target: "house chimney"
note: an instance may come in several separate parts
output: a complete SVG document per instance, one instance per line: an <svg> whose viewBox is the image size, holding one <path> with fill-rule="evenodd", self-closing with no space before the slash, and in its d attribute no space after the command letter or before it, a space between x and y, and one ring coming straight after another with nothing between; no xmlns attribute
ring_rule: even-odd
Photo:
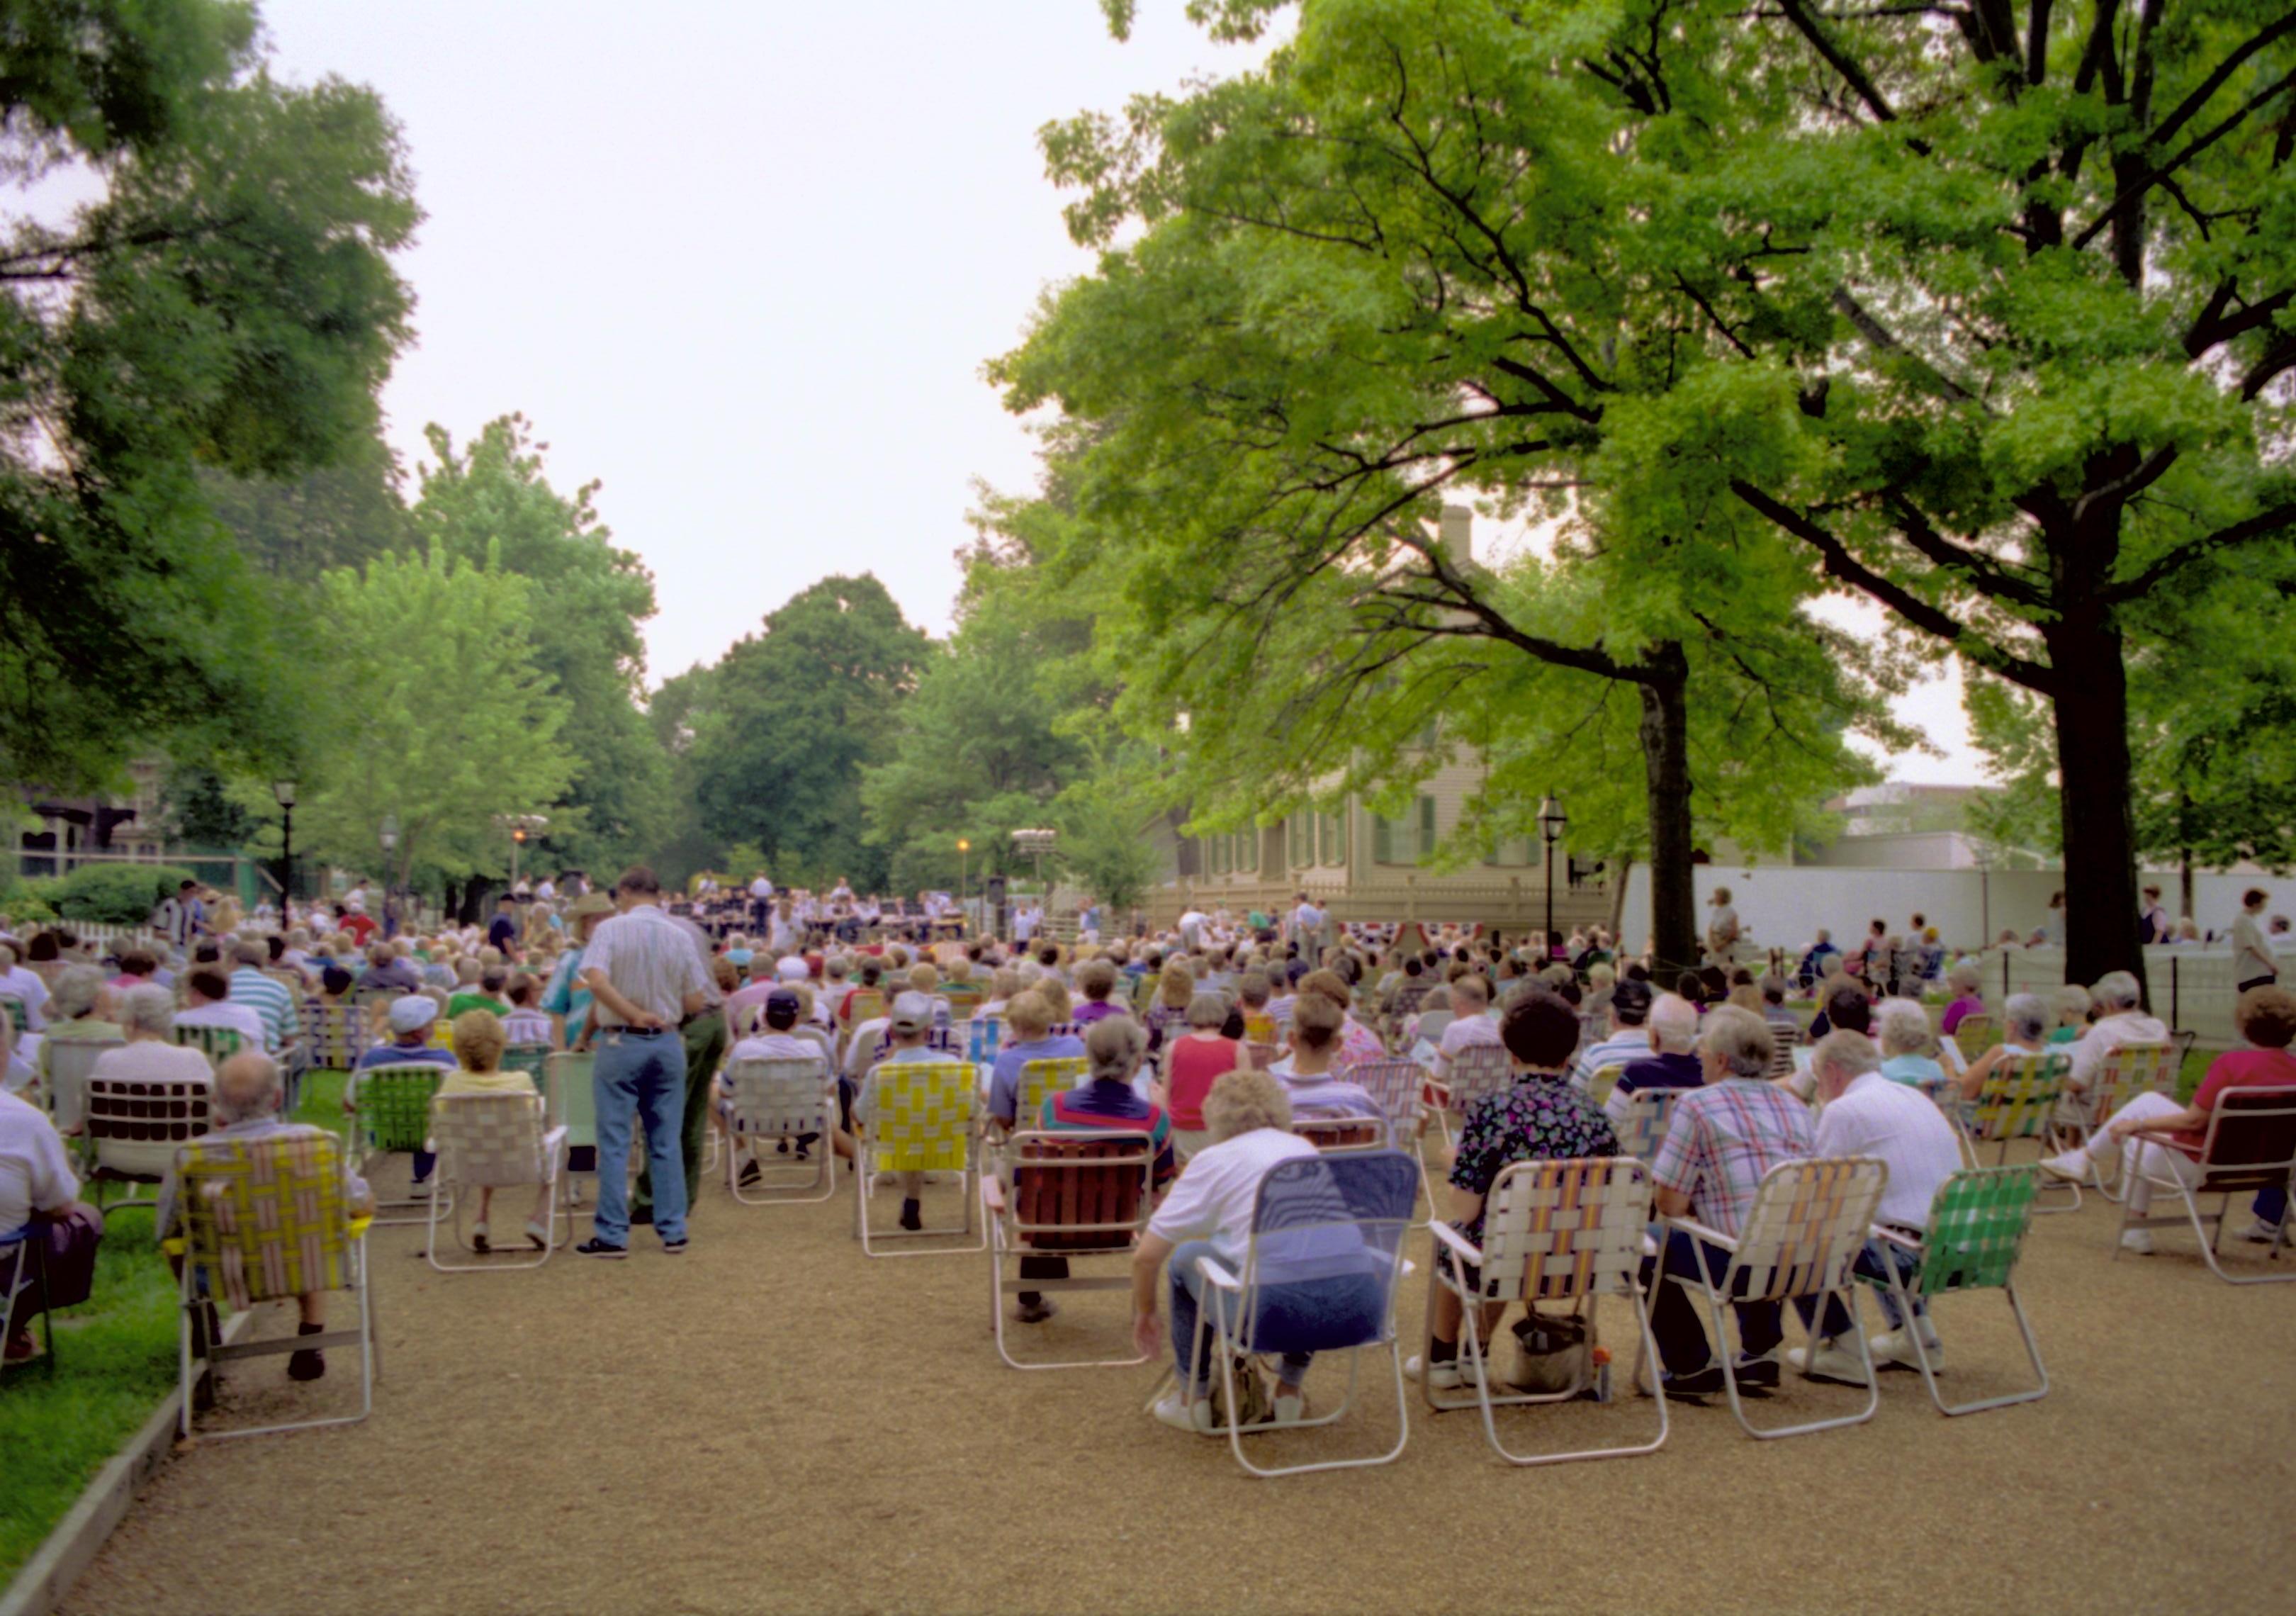
<svg viewBox="0 0 2296 1616"><path fill-rule="evenodd" d="M1464 570L1472 562L1472 513L1467 506L1446 504L1441 510L1439 522L1439 542L1446 562L1456 570Z"/></svg>

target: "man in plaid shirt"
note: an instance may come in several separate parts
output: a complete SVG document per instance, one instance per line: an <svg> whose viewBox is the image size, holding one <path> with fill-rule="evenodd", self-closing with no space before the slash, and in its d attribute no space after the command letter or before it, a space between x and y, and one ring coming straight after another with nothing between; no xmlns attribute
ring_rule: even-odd
<svg viewBox="0 0 2296 1616"><path fill-rule="evenodd" d="M1773 1167L1811 1155L1812 1132L1808 1109L1790 1094L1765 1080L1774 1052L1773 1036L1760 1017L1734 1006L1722 1006L1707 1016L1699 1046L1705 1086L1682 1094L1652 1170L1657 1211L1663 1217L1688 1216L1722 1235L1737 1238L1764 1177ZM1653 1289L1652 1324L1665 1371L1668 1395L1703 1396L1724 1389L1724 1373L1712 1356L1696 1302L1683 1286L1658 1283L1656 1258L1644 1259L1643 1281ZM1740 1387L1774 1387L1781 1376L1775 1352L1783 1336L1780 1304L1770 1302L1738 1306L1742 1348L1736 1368ZM1695 1280L1702 1255L1712 1281L1719 1284L1729 1264L1726 1249L1676 1230L1664 1236L1665 1271Z"/></svg>

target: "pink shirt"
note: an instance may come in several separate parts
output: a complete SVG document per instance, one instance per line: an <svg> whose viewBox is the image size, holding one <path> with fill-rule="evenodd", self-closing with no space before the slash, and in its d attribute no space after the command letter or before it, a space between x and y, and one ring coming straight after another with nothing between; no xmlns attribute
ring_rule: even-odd
<svg viewBox="0 0 2296 1616"><path fill-rule="evenodd" d="M2194 1109L2212 1113L2219 1096L2228 1088L2296 1087L2296 1057L2285 1049L2242 1048L2226 1052L2211 1062L2191 1103ZM2196 1153L2204 1146L2205 1128L2175 1134L2169 1136L2189 1152Z"/></svg>

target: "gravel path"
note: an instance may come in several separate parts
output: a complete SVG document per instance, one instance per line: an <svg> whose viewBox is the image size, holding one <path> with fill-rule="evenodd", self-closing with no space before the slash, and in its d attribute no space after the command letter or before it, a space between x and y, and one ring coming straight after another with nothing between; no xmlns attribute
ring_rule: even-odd
<svg viewBox="0 0 2296 1616"><path fill-rule="evenodd" d="M557 1258L537 1274L447 1277L419 1261L419 1230L374 1235L385 1375L367 1423L328 1431L196 1447L152 1486L64 1607L71 1612L610 1612L799 1611L1865 1611L1902 1601L1919 1612L2286 1608L2296 1565L2284 1516L2296 1457L2296 1288L2223 1286L2172 1233L2155 1259L2111 1260L2117 1208L2039 1219L2025 1263L2026 1294L2054 1385L2041 1403L1947 1421L1908 1373L1885 1376L1882 1410L1867 1425L1771 1444L1747 1440L1723 1404L1677 1407L1670 1443L1652 1457L1517 1472L1496 1461L1475 1415L1412 1411L1409 1449L1391 1466L1264 1483L1244 1478L1224 1446L1161 1428L1140 1412L1151 1367L1021 1374L1000 1364L988 1334L987 1259L980 1254L865 1261L850 1240L850 1178L832 1205L750 1210L706 1187L688 1256L671 1259L644 1235L621 1265ZM1942 1308L1954 1390L2008 1389L2022 1368L2005 1306L1988 1295ZM1527 1444L1637 1440L1652 1407L1629 1399L1514 1415L1508 1428ZM1123 1336L1121 1295L1082 1296L1034 1335L1083 1352ZM1392 1400L1327 1433L1257 1439L1267 1453L1370 1451L1392 1441ZM224 1400L230 1419L311 1403L271 1362L242 1368ZM1789 1379L1758 1418L1849 1407L1855 1394ZM355 1361L337 1353L324 1392L341 1397ZM1606 1337L1628 1358L1627 1316L1610 1313ZM1424 1284L1414 1276L1403 1308L1416 1332ZM1324 1365L1309 1391L1327 1396L1341 1376Z"/></svg>

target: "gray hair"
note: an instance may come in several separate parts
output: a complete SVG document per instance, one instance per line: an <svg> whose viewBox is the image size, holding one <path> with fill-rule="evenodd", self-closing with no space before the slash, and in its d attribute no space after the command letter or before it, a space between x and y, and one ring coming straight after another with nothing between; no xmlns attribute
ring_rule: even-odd
<svg viewBox="0 0 2296 1616"><path fill-rule="evenodd" d="M1644 1021L1658 1051L1667 1053L1687 1053L1693 1049L1698 1042L1700 1019L1695 1006L1677 994L1666 993L1658 997Z"/></svg>
<svg viewBox="0 0 2296 1616"><path fill-rule="evenodd" d="M1881 1057L1870 1038L1864 1034L1848 1029L1830 1033L1814 1046L1811 1055L1812 1074L1830 1071L1841 1077L1846 1082L1880 1069Z"/></svg>
<svg viewBox="0 0 2296 1616"><path fill-rule="evenodd" d="M1966 993L1972 993L1980 989L1982 980L1981 969L1976 962L1964 960L1954 965L1946 976L1948 986Z"/></svg>
<svg viewBox="0 0 2296 1616"><path fill-rule="evenodd" d="M242 1052L226 1060L217 1070L210 1103L216 1118L224 1125L259 1120L278 1112L284 1089L278 1066L269 1055L258 1052Z"/></svg>
<svg viewBox="0 0 2296 1616"><path fill-rule="evenodd" d="M1147 1052L1148 1038L1144 1029L1128 1016L1116 1014L1103 1017L1091 1025L1085 1040L1093 1080L1129 1081Z"/></svg>
<svg viewBox="0 0 2296 1616"><path fill-rule="evenodd" d="M1726 1005L1715 1008L1707 1014L1702 1040L1705 1048L1718 1056L1732 1077L1759 1079L1767 1076L1774 1061L1776 1042L1765 1019L1739 1006Z"/></svg>
<svg viewBox="0 0 2296 1616"><path fill-rule="evenodd" d="M67 1020L82 1019L91 1013L105 986L105 980L101 971L93 965L75 965L58 973L52 989L51 1003L56 1014Z"/></svg>
<svg viewBox="0 0 2296 1616"><path fill-rule="evenodd" d="M2020 1043L2037 1044L2045 1037L2052 1018L2048 1005L2041 997L2030 993L2021 993L2009 997L2003 1007L2007 1033Z"/></svg>
<svg viewBox="0 0 2296 1616"><path fill-rule="evenodd" d="M168 988L151 982L129 990L123 997L121 1017L124 1028L161 1038L168 1038L172 1032L176 1007L173 994Z"/></svg>
<svg viewBox="0 0 2296 1616"><path fill-rule="evenodd" d="M2125 971L2116 971L2108 973L2096 983L2092 990L2095 999L2108 1010L2121 1011L2135 1008L2142 1002L2142 990L2134 974Z"/></svg>
<svg viewBox="0 0 2296 1616"><path fill-rule="evenodd" d="M1915 1000L1900 997L1886 998L1875 1008L1874 1029L1885 1054L1891 1055L1919 1053L1927 1046L1931 1038L1931 1028L1926 1009Z"/></svg>
<svg viewBox="0 0 2296 1616"><path fill-rule="evenodd" d="M1223 996L1215 992L1200 991L1192 997L1186 1013L1187 1024L1192 1028L1217 1028L1225 1024L1229 1008Z"/></svg>
<svg viewBox="0 0 2296 1616"><path fill-rule="evenodd" d="M1215 1142L1221 1142L1263 1128L1288 1131L1292 1115L1289 1095L1279 1079L1263 1070L1238 1068L1218 1077L1201 1103L1206 1125Z"/></svg>

